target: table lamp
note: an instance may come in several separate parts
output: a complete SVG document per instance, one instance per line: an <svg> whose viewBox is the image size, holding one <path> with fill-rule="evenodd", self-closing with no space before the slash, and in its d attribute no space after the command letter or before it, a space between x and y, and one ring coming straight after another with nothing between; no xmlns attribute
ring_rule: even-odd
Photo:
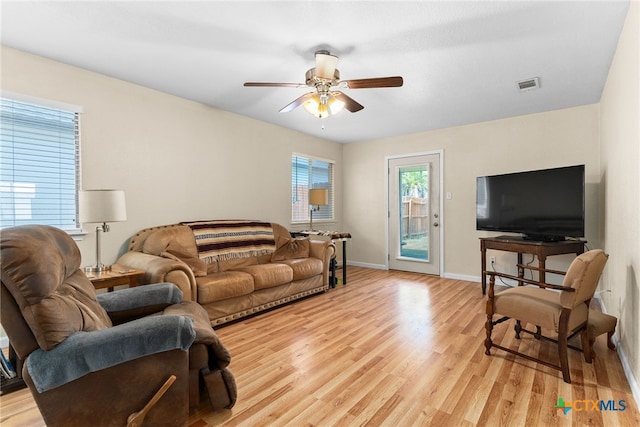
<svg viewBox="0 0 640 427"><path fill-rule="evenodd" d="M310 211L310 230L313 231L313 211L319 211L321 205L328 205L328 189L309 189L309 203L312 207ZM315 207L312 206L315 205Z"/></svg>
<svg viewBox="0 0 640 427"><path fill-rule="evenodd" d="M94 266L86 267L84 271L93 272L111 271L111 266L105 266L101 261L101 232L109 232L109 226L106 222L117 222L127 220L126 213L125 196L123 190L88 190L79 192L79 219L81 223L103 223L96 227L96 263Z"/></svg>

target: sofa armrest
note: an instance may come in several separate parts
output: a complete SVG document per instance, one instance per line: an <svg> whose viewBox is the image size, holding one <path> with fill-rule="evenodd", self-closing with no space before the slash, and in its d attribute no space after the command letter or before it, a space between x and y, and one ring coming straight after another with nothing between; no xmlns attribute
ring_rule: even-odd
<svg viewBox="0 0 640 427"><path fill-rule="evenodd" d="M329 240L322 240L310 239L309 244L310 242L309 256L317 258L324 262L330 260L335 253L335 246L333 242Z"/></svg>
<svg viewBox="0 0 640 427"><path fill-rule="evenodd" d="M197 301L197 290L195 277L191 269L183 262L176 260L134 251L129 251L124 254L118 259L117 263L146 271L142 283L148 284L153 283L168 282L173 283L183 292L183 300L188 300Z"/></svg>
<svg viewBox="0 0 640 427"><path fill-rule="evenodd" d="M178 287L171 283L160 283L144 286L124 289L113 292L98 294L97 299L100 305L104 308L114 324L119 324L150 315L161 311L170 305L176 304L181 302L183 297L182 293Z"/></svg>
<svg viewBox="0 0 640 427"><path fill-rule="evenodd" d="M328 285L330 274L330 260L334 257L336 252L335 245L332 241L328 240L322 240L310 239L310 249L309 256L314 257L320 259L323 263L323 283Z"/></svg>
<svg viewBox="0 0 640 427"><path fill-rule="evenodd" d="M141 357L175 349L188 350L196 336L191 319L183 316L172 316L168 315L147 317L113 327L91 332L80 331L73 334L50 351L38 349L31 353L26 360L26 366L39 393L58 387L92 372L99 371Z"/></svg>

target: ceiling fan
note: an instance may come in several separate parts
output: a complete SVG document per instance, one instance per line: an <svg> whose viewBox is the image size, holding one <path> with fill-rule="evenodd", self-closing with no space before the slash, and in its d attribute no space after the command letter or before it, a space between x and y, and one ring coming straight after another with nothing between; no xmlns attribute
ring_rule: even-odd
<svg viewBox="0 0 640 427"><path fill-rule="evenodd" d="M244 87L294 87L298 88L307 87L315 88L315 91L307 93L299 97L281 109L280 112L289 112L302 105L306 111L319 118L325 118L338 113L344 108L353 113L361 110L365 107L338 89L346 88L350 89L399 87L403 86L403 78L399 76L345 80L340 80L340 72L336 67L338 58L325 50L318 50L315 54L315 67L310 69L306 73L305 83L280 83L258 82L245 82Z"/></svg>

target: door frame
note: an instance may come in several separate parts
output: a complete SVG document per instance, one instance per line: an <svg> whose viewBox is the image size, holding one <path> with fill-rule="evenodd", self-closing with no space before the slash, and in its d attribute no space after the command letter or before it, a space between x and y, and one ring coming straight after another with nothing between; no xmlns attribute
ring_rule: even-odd
<svg viewBox="0 0 640 427"><path fill-rule="evenodd" d="M440 253L439 268L439 277L444 277L444 228L445 222L444 199L444 149L426 151L386 156L384 160L385 186L385 199L384 204L387 214L385 217L385 251L386 255L384 264L385 270L389 270L389 258L390 254L389 245L389 218L390 214L389 197L389 182L390 178L389 169L389 161L396 159L438 154L439 156L439 177L438 177L440 189L439 202L440 215L439 220L439 249Z"/></svg>

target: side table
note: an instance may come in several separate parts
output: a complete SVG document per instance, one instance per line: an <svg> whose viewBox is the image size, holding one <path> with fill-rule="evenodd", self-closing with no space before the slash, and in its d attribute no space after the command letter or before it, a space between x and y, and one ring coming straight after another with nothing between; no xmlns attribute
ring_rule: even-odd
<svg viewBox="0 0 640 427"><path fill-rule="evenodd" d="M342 279L343 285L347 285L347 262L346 247L347 241L351 239L351 234L347 232L328 231L306 230L298 231L291 232L291 236L303 236L311 238L318 236L323 236L335 243L341 241L342 243L342 265L337 267L338 269L342 268ZM335 287L335 283L331 283L331 287Z"/></svg>
<svg viewBox="0 0 640 427"><path fill-rule="evenodd" d="M87 272L85 273L96 289L108 288L108 291L111 292L115 286L119 286L126 285L130 287L136 287L138 284L138 279L144 275L145 271L136 269L123 265L117 264L113 264L110 271L96 272Z"/></svg>

